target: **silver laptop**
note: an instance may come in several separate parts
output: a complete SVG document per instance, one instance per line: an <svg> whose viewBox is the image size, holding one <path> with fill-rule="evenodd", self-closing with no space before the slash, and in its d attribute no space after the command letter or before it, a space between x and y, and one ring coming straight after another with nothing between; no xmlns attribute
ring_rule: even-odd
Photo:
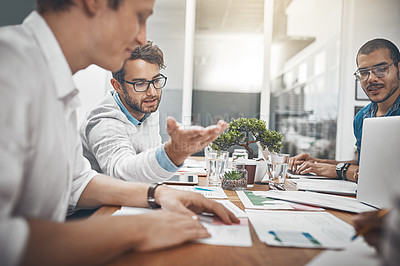
<svg viewBox="0 0 400 266"><path fill-rule="evenodd" d="M395 194L400 195L400 116L390 117L370 118L364 119L363 128L359 172L359 176L357 192L357 198L359 201L378 208L390 208L392 205L392 198Z"/></svg>

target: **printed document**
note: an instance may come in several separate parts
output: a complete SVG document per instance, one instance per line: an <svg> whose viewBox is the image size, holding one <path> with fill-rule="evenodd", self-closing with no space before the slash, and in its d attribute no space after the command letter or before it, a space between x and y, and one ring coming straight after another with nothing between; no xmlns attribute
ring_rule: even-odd
<svg viewBox="0 0 400 266"><path fill-rule="evenodd" d="M328 193L332 194L336 194L352 196L356 196L357 186L355 182L340 180L332 180L310 179L298 179L291 182L295 183L298 190L310 191Z"/></svg>
<svg viewBox="0 0 400 266"><path fill-rule="evenodd" d="M220 203L230 211L238 218L247 217L247 214L233 203L229 200L215 200L215 201Z"/></svg>
<svg viewBox="0 0 400 266"><path fill-rule="evenodd" d="M280 211L252 210L247 209L245 210L260 240L268 245L277 246L311 248L327 248L338 249L343 248L351 243L351 237L356 233L351 225L344 222L328 212L312 212Z"/></svg>
<svg viewBox="0 0 400 266"><path fill-rule="evenodd" d="M218 199L228 199L227 195L225 193L221 187L217 187L197 186L185 186L173 185L169 185L167 186L176 189L187 191L200 193L207 198Z"/></svg>
<svg viewBox="0 0 400 266"><path fill-rule="evenodd" d="M335 266L339 265L344 266L353 266L357 265L368 266L378 266L382 265L378 255L374 248L370 246L366 243L362 237L359 237L344 250L337 251L333 250L324 251L318 255L310 262L305 265L310 266Z"/></svg>
<svg viewBox="0 0 400 266"><path fill-rule="evenodd" d="M209 215L199 215L200 221L203 226L207 229L211 236L211 237L204 239L195 240L194 242L213 245L236 246L248 247L252 246L252 243L248 220L245 213L243 213L241 218L239 215L240 224L227 225L223 224L219 218ZM120 208L122 209L116 211L113 215L133 215L142 214L151 211L157 211L148 208L144 208L128 207L124 206ZM234 204L229 208L237 208ZM240 209L238 210L234 210L234 212L240 213Z"/></svg>
<svg viewBox="0 0 400 266"><path fill-rule="evenodd" d="M323 210L322 208L318 207L304 205L270 198L266 198L266 191L236 191L236 192L246 209L262 209L269 210L273 209L286 210Z"/></svg>
<svg viewBox="0 0 400 266"><path fill-rule="evenodd" d="M376 210L376 209L372 207L362 203L353 198L335 195L314 192L300 191L266 191L266 196L272 198L305 204L322 207L340 210L356 213L360 213L362 212Z"/></svg>

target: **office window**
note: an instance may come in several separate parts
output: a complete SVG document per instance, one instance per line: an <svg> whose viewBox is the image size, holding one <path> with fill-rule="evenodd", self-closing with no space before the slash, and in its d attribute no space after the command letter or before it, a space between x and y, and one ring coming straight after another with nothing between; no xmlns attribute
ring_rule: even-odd
<svg viewBox="0 0 400 266"><path fill-rule="evenodd" d="M335 159L336 131L338 108L339 73L341 14L341 2L337 0L325 1L303 0L294 0L289 2L274 1L275 8L280 11L280 19L283 23L287 23L286 27L277 28L273 36L273 48L276 53L272 63L279 66L272 75L271 88L270 123L271 128L281 132L285 137L284 152L294 155L305 151L316 157Z"/></svg>

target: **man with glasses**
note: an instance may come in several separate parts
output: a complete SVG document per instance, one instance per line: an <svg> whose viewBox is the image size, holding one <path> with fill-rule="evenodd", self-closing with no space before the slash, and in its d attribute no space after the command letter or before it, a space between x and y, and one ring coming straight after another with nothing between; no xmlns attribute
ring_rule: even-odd
<svg viewBox="0 0 400 266"><path fill-rule="evenodd" d="M384 39L374 39L365 43L359 50L357 54L356 61L358 68L354 74L355 78L359 81L364 91L371 101L371 103L359 111L355 117L353 123L354 134L356 138L356 145L358 153L357 160L341 162L333 160L321 159L315 158L308 154L303 153L289 159L289 168L299 174L306 174L311 172L321 176L332 177L337 177L344 180L357 181L358 175L358 166L360 155L361 140L363 123L365 118L386 116L395 116L400 115L400 97L399 82L400 84L399 69L400 55L399 50L391 41Z"/></svg>
<svg viewBox="0 0 400 266"><path fill-rule="evenodd" d="M173 176L188 156L204 148L212 139L194 134L182 134L183 132L190 133L190 129L181 130L173 118L167 118L167 131L171 138L168 142L162 144L159 129L159 118L158 107L161 101L162 91L167 81L167 77L160 73L161 69L165 68L163 54L159 47L148 41L145 45L136 47L122 69L114 73L111 81L114 91L108 93L103 101L88 114L81 127L80 132L83 145L84 156L89 159L93 169L117 178L130 181L154 182L168 179Z"/></svg>

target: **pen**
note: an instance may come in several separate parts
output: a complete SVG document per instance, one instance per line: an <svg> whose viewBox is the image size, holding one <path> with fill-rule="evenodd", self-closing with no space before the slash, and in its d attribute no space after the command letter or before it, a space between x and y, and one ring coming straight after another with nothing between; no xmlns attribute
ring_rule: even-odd
<svg viewBox="0 0 400 266"><path fill-rule="evenodd" d="M210 192L214 190L210 189L207 189L198 187L193 188L196 190L205 191L210 191Z"/></svg>
<svg viewBox="0 0 400 266"><path fill-rule="evenodd" d="M352 241L356 239L358 236L363 235L364 235L369 232L372 228L373 227L367 226L362 227L351 239ZM389 213L389 209L384 209L380 210L377 217L380 218L381 218L388 214Z"/></svg>

